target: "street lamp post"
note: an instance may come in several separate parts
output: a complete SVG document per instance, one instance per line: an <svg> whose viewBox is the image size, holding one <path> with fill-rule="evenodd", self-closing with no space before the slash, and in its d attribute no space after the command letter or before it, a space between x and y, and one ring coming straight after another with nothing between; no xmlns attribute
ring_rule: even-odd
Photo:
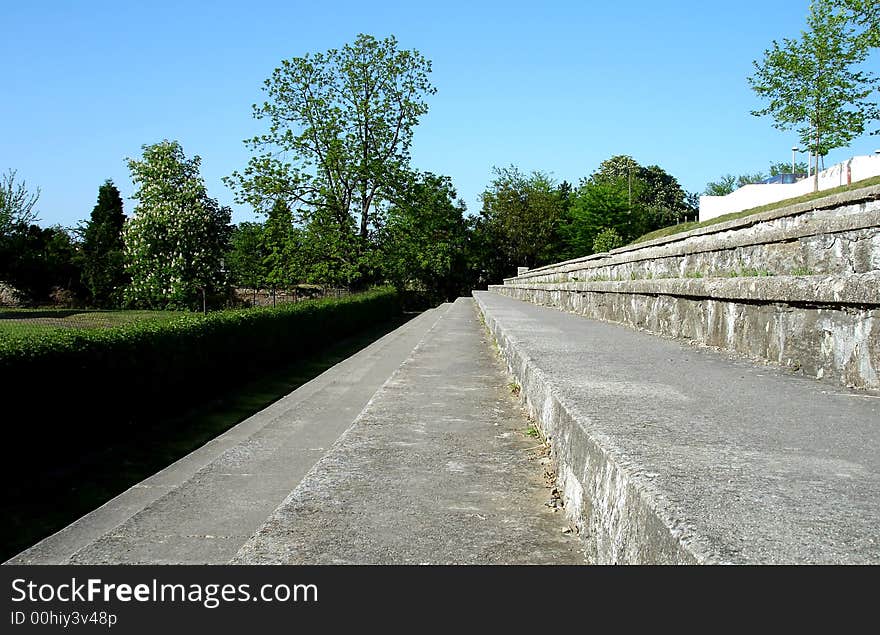
<svg viewBox="0 0 880 635"><path fill-rule="evenodd" d="M793 146L795 147L792 147L792 174L796 174L795 164L796 166L796 153L799 150L797 146Z"/></svg>

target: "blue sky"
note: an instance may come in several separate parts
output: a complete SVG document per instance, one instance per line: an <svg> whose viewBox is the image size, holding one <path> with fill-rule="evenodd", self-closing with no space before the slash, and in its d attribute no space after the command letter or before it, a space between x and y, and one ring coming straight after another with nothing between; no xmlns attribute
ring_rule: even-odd
<svg viewBox="0 0 880 635"><path fill-rule="evenodd" d="M644 165L658 164L676 177L688 191L699 191L723 173L766 171L770 161L790 161L796 134L774 130L769 120L748 113L761 105L745 80L772 40L796 36L804 26L808 0L672 1L490 2L447 0L443 2L185 2L82 2L6 2L0 56L4 61L0 107L0 172L13 168L32 190L40 186L40 223L71 226L90 215L100 185L109 177L120 188L130 215L132 186L124 158L140 156L141 146L167 138L180 141L187 156L200 155L208 194L233 207L235 222L255 218L249 208L237 204L220 178L246 165L249 155L241 141L261 131L261 123L252 118L251 104L263 99L262 82L283 59L338 47L364 32L381 38L394 33L401 47L417 49L433 63L432 81L438 90L414 136L413 167L451 176L470 213L479 212L479 196L492 177L492 166L516 165L525 171L540 170L575 183L612 155L628 154ZM826 165L880 148L880 136L865 136L826 157Z"/></svg>

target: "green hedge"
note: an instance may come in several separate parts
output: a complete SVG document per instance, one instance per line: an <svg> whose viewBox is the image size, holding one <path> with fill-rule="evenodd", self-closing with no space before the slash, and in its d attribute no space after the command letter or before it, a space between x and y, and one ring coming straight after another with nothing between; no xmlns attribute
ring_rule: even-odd
<svg viewBox="0 0 880 635"><path fill-rule="evenodd" d="M22 447L58 445L72 447L93 443L97 439L124 433L124 427L154 416L169 415L220 393L239 380L279 364L293 361L299 356L392 317L400 311L399 299L392 289L384 288L339 299L314 300L272 308L261 308L186 315L168 322L144 322L103 330L57 330L33 335L0 338L0 388L3 394L4 432Z"/></svg>

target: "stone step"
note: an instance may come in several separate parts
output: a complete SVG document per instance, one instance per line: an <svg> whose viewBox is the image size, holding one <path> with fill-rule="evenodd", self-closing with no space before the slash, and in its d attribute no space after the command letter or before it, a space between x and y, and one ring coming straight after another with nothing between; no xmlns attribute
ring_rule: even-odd
<svg viewBox="0 0 880 635"><path fill-rule="evenodd" d="M520 388L524 402L551 443L569 521L576 525L590 561L601 563L842 563L880 564L880 393L835 387L771 366L761 365L611 324L485 292L473 294Z"/></svg>
<svg viewBox="0 0 880 635"><path fill-rule="evenodd" d="M127 490L99 508L11 559L7 564L106 564L129 563L156 564L206 564L227 562L359 414L372 396L448 309L448 304L425 312L411 320L158 473Z"/></svg>
<svg viewBox="0 0 880 635"><path fill-rule="evenodd" d="M686 339L699 344L735 352L763 362L770 361L842 386L878 390L880 383L880 270L867 273L842 276L781 276L734 278L675 279L534 284L508 281L503 285L490 285L489 290L510 297L579 314L589 318L625 324L660 335Z"/></svg>

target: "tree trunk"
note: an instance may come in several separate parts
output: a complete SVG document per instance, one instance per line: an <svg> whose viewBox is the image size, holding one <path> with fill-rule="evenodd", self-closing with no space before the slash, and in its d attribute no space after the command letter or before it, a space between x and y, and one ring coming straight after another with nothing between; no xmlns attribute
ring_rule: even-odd
<svg viewBox="0 0 880 635"><path fill-rule="evenodd" d="M360 229L360 235L363 241L366 241L368 234L368 224L369 208L369 204L365 199L362 202L361 218Z"/></svg>

